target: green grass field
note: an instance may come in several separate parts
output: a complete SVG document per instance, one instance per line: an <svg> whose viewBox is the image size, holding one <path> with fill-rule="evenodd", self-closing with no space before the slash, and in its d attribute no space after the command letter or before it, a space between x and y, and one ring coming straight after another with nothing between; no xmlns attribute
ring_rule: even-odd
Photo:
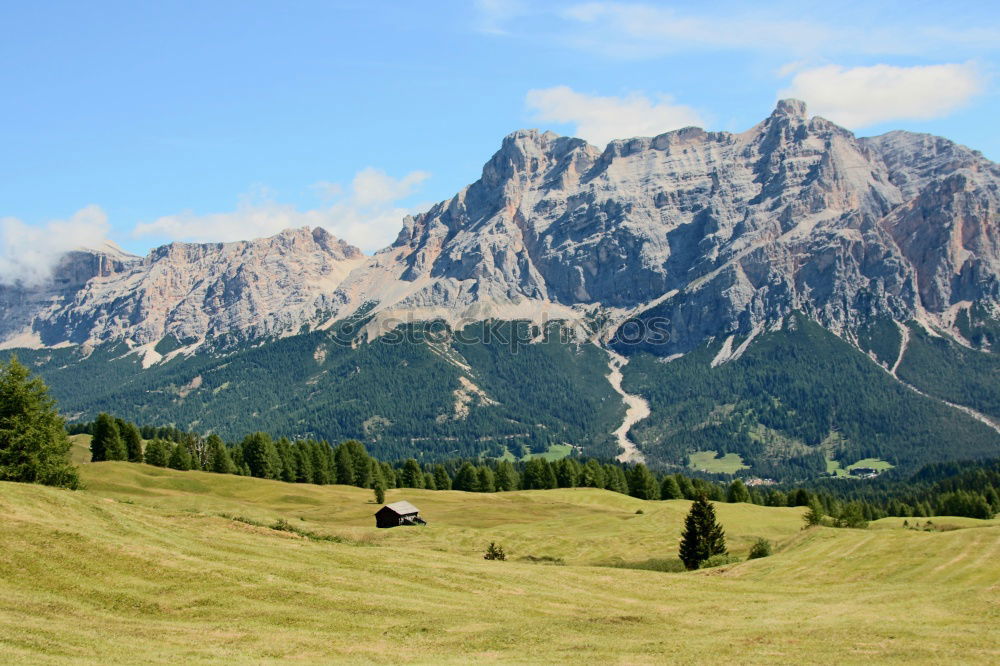
<svg viewBox="0 0 1000 666"><path fill-rule="evenodd" d="M836 476L850 476L851 469L860 468L869 468L877 470L881 472L895 467L890 463L877 458L867 458L859 460L849 465L845 468L841 466L840 462L827 457L826 463L827 469L827 473Z"/></svg>
<svg viewBox="0 0 1000 666"><path fill-rule="evenodd" d="M738 663L989 662L1000 658L1000 520L934 519L960 529L933 533L903 529L901 519L878 520L869 530L801 529L801 509L717 504L732 551L743 556L756 536L768 537L778 545L773 557L700 572L668 573L602 566L674 557L687 501L647 502L605 491L578 489L487 494L393 489L388 501L406 498L421 508L427 527L376 530L371 491L339 486L317 487L119 463L82 465L82 492L0 482L0 512L5 517L0 556L0 663L266 662L284 657L307 663L327 661L448 663L491 662ZM280 519L338 541L322 541L235 521L221 513L267 523ZM481 555L490 540L503 544L511 560L486 562ZM563 567L520 560L528 556L563 560Z"/></svg>
<svg viewBox="0 0 1000 666"><path fill-rule="evenodd" d="M712 450L692 452L689 456L689 468L710 473L734 474L741 469L749 468L744 464L740 455L733 453L727 453L722 458L717 458L717 452Z"/></svg>

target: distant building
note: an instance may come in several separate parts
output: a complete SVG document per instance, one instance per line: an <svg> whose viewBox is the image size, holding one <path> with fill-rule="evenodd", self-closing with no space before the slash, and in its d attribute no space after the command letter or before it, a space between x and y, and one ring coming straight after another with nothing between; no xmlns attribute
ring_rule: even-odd
<svg viewBox="0 0 1000 666"><path fill-rule="evenodd" d="M861 467L856 467L851 470L850 473L852 476L865 477L874 477L878 475L879 471L873 468Z"/></svg>
<svg viewBox="0 0 1000 666"><path fill-rule="evenodd" d="M401 501L383 506L375 515L377 528L386 528L407 525L423 525L427 523L419 516L419 510L413 505L406 501Z"/></svg>

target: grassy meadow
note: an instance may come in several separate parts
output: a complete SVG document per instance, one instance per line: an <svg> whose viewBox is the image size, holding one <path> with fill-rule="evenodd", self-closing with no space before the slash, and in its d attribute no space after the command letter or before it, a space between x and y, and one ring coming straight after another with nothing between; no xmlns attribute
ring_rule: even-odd
<svg viewBox="0 0 1000 666"><path fill-rule="evenodd" d="M996 662L1000 657L1000 521L934 518L946 531L905 530L899 518L880 520L867 530L801 529L801 509L717 504L732 552L744 557L754 539L762 535L777 544L773 557L687 574L636 569L655 559L674 559L687 501L648 502L605 491L576 489L485 494L407 490L389 490L387 502L406 498L421 508L428 527L376 530L372 492L350 487L293 484L121 463L81 465L85 489L77 492L0 482L0 512L5 517L0 558L0 661L5 663L266 662L271 660L434 663L501 662L719 663L806 662ZM232 519L236 516L267 526L280 518L303 530L335 540L321 540ZM491 540L504 545L509 561L483 561L482 552Z"/></svg>

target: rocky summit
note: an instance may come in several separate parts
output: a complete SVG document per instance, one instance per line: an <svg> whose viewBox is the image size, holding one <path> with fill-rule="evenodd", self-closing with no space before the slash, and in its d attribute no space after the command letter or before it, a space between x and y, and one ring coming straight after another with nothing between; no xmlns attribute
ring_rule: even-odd
<svg viewBox="0 0 1000 666"><path fill-rule="evenodd" d="M109 250L70 253L56 269L52 285L32 289L0 287L4 346L77 344L121 340L134 347L155 344L167 335L193 344L217 338L255 339L324 326L374 303L374 311L430 319L575 319L602 309L613 316L655 314L669 322L669 343L661 353L684 353L708 338L755 334L796 310L849 339L872 317L919 321L957 337L956 314L976 303L995 315L1000 298L1000 167L974 151L941 138L899 131L864 139L820 117L809 117L803 103L784 99L766 120L740 134L686 128L657 136L612 141L603 151L581 140L528 129L512 133L484 167L481 179L422 214L407 218L395 243L370 257L319 229L289 230L269 239L219 244L173 243L140 258Z"/></svg>

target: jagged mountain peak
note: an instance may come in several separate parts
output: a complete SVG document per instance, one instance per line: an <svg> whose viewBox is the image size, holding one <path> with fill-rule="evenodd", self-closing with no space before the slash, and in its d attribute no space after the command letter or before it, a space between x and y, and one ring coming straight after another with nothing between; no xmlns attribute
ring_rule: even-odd
<svg viewBox="0 0 1000 666"><path fill-rule="evenodd" d="M580 139L532 129L511 132L484 166L480 179L421 214L407 217L394 244L370 257L321 229L288 229L267 239L215 244L171 244L142 259L113 261L73 289L49 296L29 317L8 290L6 312L20 311L19 328L0 331L7 338L28 329L45 344L120 339L146 346L168 335L187 340L226 335L248 338L286 334L348 316L364 306L380 313L421 318L582 318L599 309L615 316L643 312L670 321L670 341L658 352L683 352L709 338L752 335L798 310L848 338L871 317L932 320L947 329L957 309L978 301L995 310L1000 259L997 236L1000 170L980 154L938 137L899 132L861 139L826 119L809 116L804 102L781 99L772 114L746 132L735 134L688 127L655 136L612 141L602 150Z"/></svg>

